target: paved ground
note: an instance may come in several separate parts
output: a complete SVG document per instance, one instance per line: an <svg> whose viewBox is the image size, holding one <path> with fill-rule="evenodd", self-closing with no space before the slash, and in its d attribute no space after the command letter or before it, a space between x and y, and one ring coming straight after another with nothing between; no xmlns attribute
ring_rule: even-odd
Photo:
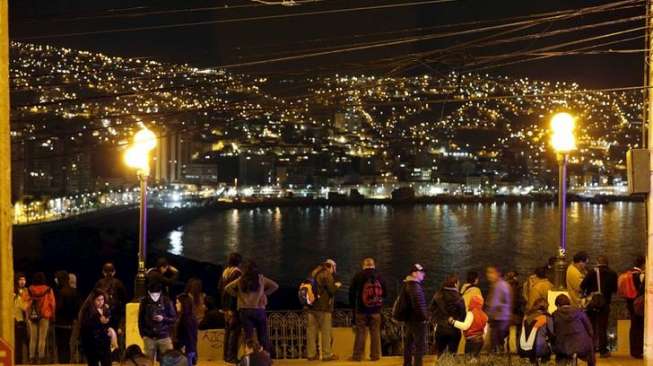
<svg viewBox="0 0 653 366"><path fill-rule="evenodd" d="M323 365L344 366L402 366L402 359L397 357L386 357L377 362L373 362L369 361L365 362L359 362L337 361L328 363L316 362L308 362L304 360L275 360L274 366L319 366ZM643 360L636 360L628 357L615 357L617 356L607 359L598 359L598 366L643 366L644 364ZM431 357L425 357L424 364L426 366L436 365L434 357L430 356ZM580 365L585 365L585 362L579 362ZM209 366L208 362L206 365L199 365L202 366Z"/></svg>
<svg viewBox="0 0 653 366"><path fill-rule="evenodd" d="M319 362L309 362L305 360L274 360L274 366L358 366L402 366L402 359L398 357L386 357L377 362L373 362L369 361L365 362L358 362L338 361L325 363ZM627 357L620 357L616 356L608 359L598 359L598 366L643 366L644 364L643 360L637 360ZM200 362L198 366L221 366L226 364L219 362ZM424 361L424 366L430 366L435 365L435 359L431 356L427 356ZM584 365L586 364L580 361L579 365ZM51 365L54 366L63 366L61 365Z"/></svg>

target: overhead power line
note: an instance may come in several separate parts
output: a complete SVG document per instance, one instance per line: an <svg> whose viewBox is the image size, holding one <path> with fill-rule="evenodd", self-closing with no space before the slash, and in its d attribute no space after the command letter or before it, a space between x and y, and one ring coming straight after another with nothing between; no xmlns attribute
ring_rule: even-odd
<svg viewBox="0 0 653 366"><path fill-rule="evenodd" d="M108 34L131 32L172 29L210 25L269 20L282 19L304 16L311 16L337 14L355 12L378 10L404 7L411 6L422 6L436 4L456 2L460 0L432 0L428 1L400 3L341 9L324 10L307 12L280 14L263 16L216 20L192 22L125 28L118 28L92 31L51 34L34 36L20 37L15 38L15 40L24 41L46 39L64 38L91 35Z"/></svg>

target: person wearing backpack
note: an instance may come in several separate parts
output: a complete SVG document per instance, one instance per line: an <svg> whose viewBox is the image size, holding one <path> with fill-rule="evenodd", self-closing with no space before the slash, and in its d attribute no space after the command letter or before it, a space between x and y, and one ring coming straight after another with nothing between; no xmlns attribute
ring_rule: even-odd
<svg viewBox="0 0 653 366"><path fill-rule="evenodd" d="M531 364L538 365L542 362L544 364L548 363L552 353L550 341L554 338L554 326L552 317L548 312L549 305L547 300L543 298L539 298L534 303L526 314L522 322L520 334L518 341L518 349L520 357L528 358Z"/></svg>
<svg viewBox="0 0 653 366"><path fill-rule="evenodd" d="M454 274L450 274L446 278L440 290L435 293L430 306L430 311L432 315L432 319L436 322L435 338L436 348L436 356L439 357L447 351L452 354L456 354L461 338L461 331L454 326L450 319L457 321L463 321L466 316L466 310L464 302L459 293L458 286L458 277Z"/></svg>
<svg viewBox="0 0 653 366"><path fill-rule="evenodd" d="M411 269L409 274L404 280L402 288L393 307L393 318L404 323L404 355L403 366L423 366L423 356L426 348L427 324L429 317L423 286L422 284L426 276L425 271L423 266L419 264L414 264Z"/></svg>
<svg viewBox="0 0 653 366"><path fill-rule="evenodd" d="M310 278L313 279L310 291L314 293L314 301L304 304L308 319L307 330L307 357L309 361L318 360L317 345L318 331L321 336L321 341L322 361L333 361L339 358L332 353L332 314L334 310L335 296L337 289L341 287L341 283L336 281L334 275L336 272L336 263L333 259L328 259L312 271Z"/></svg>
<svg viewBox="0 0 653 366"><path fill-rule="evenodd" d="M225 287L230 283L238 279L242 274L240 267L242 260L242 256L238 253L232 253L228 255L227 265L223 271L218 284L218 291L221 301L221 309L224 316L225 330L223 350L223 358L225 362L233 364L238 364L238 355L239 341L242 328L238 317L237 306L237 302L236 298L225 291Z"/></svg>
<svg viewBox="0 0 653 366"><path fill-rule="evenodd" d="M29 299L27 315L28 314L30 334L29 353L30 363L35 364L37 360L41 363L46 363L46 357L45 353L46 347L46 341L50 323L54 319L56 307L56 302L53 290L46 284L46 277L43 272L39 272L34 275L32 284L28 289Z"/></svg>
<svg viewBox="0 0 653 366"><path fill-rule="evenodd" d="M371 341L370 358L373 362L379 360L381 356L381 312L386 294L386 288L385 283L375 267L375 262L373 258L365 258L362 262L362 270L353 277L349 290L349 302L353 306L355 323L355 338L352 361L362 361L366 338L367 327L369 329Z"/></svg>
<svg viewBox="0 0 653 366"><path fill-rule="evenodd" d="M469 307L470 303L472 297L477 296L481 297L483 299L482 293L478 285L479 285L480 277L478 271L467 271L466 282L461 286L460 293L463 298L465 304L465 308L469 311Z"/></svg>
<svg viewBox="0 0 653 366"><path fill-rule="evenodd" d="M580 285L584 294L593 295L587 308L587 313L593 326L594 344L595 349L600 352L601 357L609 357L608 340L607 336L610 311L610 307L612 296L617 290L617 274L608 265L608 258L603 255L597 257L597 265L594 270L589 272ZM600 298L594 299L597 295Z"/></svg>
<svg viewBox="0 0 653 366"><path fill-rule="evenodd" d="M635 261L633 267L620 275L618 279L618 289L619 295L626 299L627 307L631 323L629 332L630 350L630 354L633 358L642 359L643 355L644 323L644 314L640 311L638 302L644 299L645 288L644 275L645 258L639 255Z"/></svg>

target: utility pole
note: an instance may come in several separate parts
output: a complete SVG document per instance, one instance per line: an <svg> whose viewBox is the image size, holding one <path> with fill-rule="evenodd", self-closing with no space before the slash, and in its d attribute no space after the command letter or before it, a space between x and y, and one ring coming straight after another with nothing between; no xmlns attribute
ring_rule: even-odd
<svg viewBox="0 0 653 366"><path fill-rule="evenodd" d="M0 0L0 336L13 347L14 343L13 289L14 285L12 239L12 221L10 157L11 150L10 146L9 93L9 48L8 25L8 0Z"/></svg>
<svg viewBox="0 0 653 366"><path fill-rule="evenodd" d="M646 203L647 217L647 250L645 270L645 309L644 350L645 366L653 366L653 156L650 156L650 165L649 169L650 179L650 188ZM653 147L653 131L651 128L653 125L653 93L650 89L653 78L653 69L650 64L653 59L653 47L650 45L653 38L650 16L653 12L653 0L647 0L646 38L648 50L645 58L646 66L646 73L645 77L646 83L646 101L648 132L648 142L647 146L650 155Z"/></svg>

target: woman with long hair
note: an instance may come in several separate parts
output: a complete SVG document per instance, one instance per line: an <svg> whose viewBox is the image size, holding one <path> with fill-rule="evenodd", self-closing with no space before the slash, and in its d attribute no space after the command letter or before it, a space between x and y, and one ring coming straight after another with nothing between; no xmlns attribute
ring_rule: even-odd
<svg viewBox="0 0 653 366"><path fill-rule="evenodd" d="M225 291L231 294L237 298L237 306L240 320L244 329L246 341L252 339L255 330L259 342L266 351L270 352L270 346L268 340L267 320L265 310L267 303L267 297L278 289L278 284L262 275L254 262L250 261L243 266L243 273L241 277L226 286Z"/></svg>
<svg viewBox="0 0 653 366"><path fill-rule="evenodd" d="M110 366L112 362L111 357L112 329L109 327L110 316L109 306L105 303L106 299L106 294L101 289L94 289L81 308L79 315L81 345L88 362L88 366Z"/></svg>
<svg viewBox="0 0 653 366"><path fill-rule="evenodd" d="M206 295L203 291L203 285L201 280L197 278L191 278L187 283L185 290L185 293L189 295L192 299L193 305L193 310L198 323L202 321L205 315L207 310L206 301Z"/></svg>
<svg viewBox="0 0 653 366"><path fill-rule="evenodd" d="M456 354L461 338L461 331L454 326L454 321L464 321L466 314L466 310L464 301L458 290L458 277L454 274L447 276L440 290L434 295L431 305L431 313L436 322L437 326L435 333L436 343L436 354L438 357L447 351L452 354Z"/></svg>
<svg viewBox="0 0 653 366"><path fill-rule="evenodd" d="M177 297L176 304L178 319L176 331L176 343L175 348L183 351L188 359L188 366L196 365L197 361L197 349L198 327L198 322L195 315L194 308L194 298L186 293L182 293Z"/></svg>

